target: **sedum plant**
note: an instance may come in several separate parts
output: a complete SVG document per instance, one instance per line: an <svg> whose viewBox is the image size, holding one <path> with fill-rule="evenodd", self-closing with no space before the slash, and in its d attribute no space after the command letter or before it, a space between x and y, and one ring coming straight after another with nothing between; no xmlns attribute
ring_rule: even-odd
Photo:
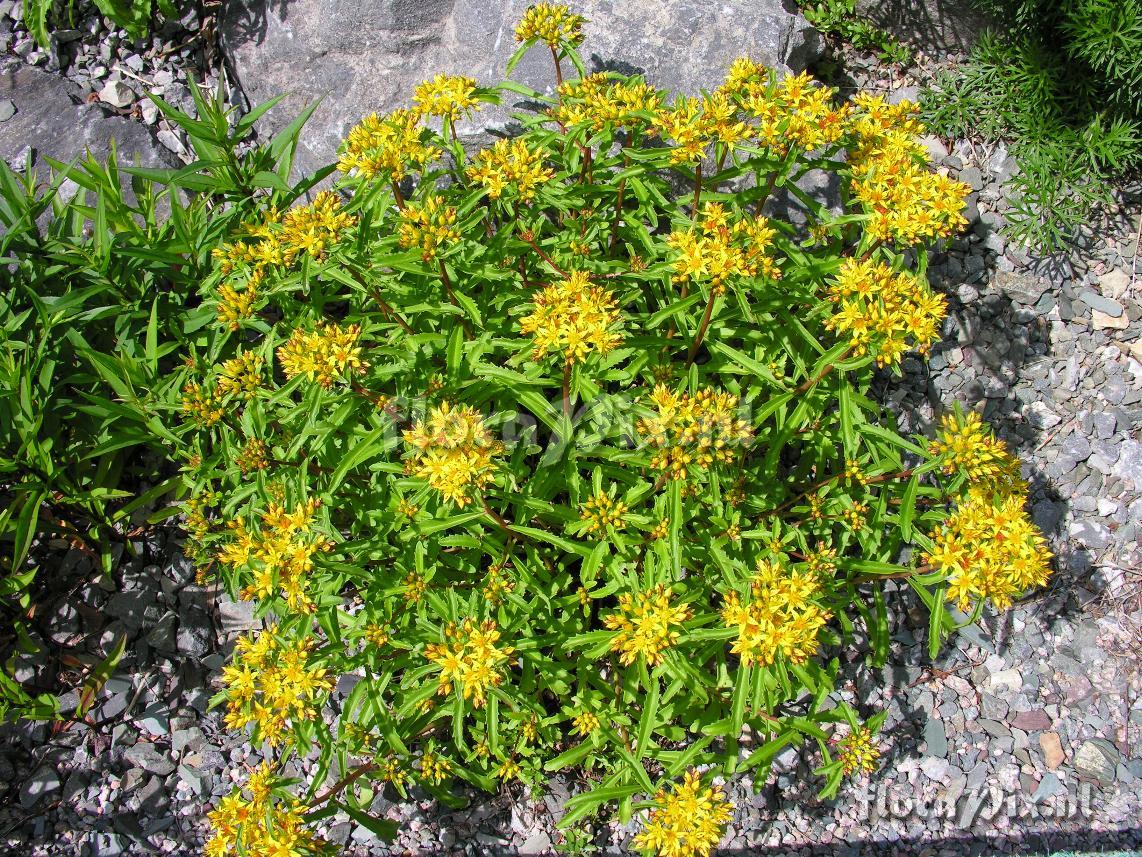
<svg viewBox="0 0 1142 857"><path fill-rule="evenodd" d="M344 141L336 183L307 202L275 190L222 248L202 291L215 322L190 336L183 403L190 544L203 574L257 604L265 629L239 637L216 698L230 726L273 748L266 763L213 810L209 855L317 853L324 847L311 824L339 810L382 834L392 825L367 813L378 792L417 789L453 804L458 780L488 790L575 769L585 785L561 823L568 827L610 805L624 818L649 809L637 846L673 857L708 853L733 810L714 777L753 770L759 784L781 748L801 744L817 759L823 795L876 764L875 735L885 716L847 703L833 686L843 650L860 646L882 660L888 647L884 582L902 578L930 609L932 652L949 632L1045 581L1048 555L1026 515L1018 464L973 415L949 414L934 442L903 437L867 391L875 371L896 371L905 353L924 353L938 337L945 302L925 282L925 244L958 230L966 188L928 168L913 106L861 95L849 103L805 75L782 76L745 58L734 61L723 84L708 94L672 97L637 77L585 73L577 51L583 21L560 5L532 7L517 30L521 50L551 50L557 86L547 95L509 81L487 89L464 77L438 77L417 87L409 108L363 120ZM521 96L520 133L471 155L461 146L455 127L487 104ZM812 169L839 175L843 202L834 211L805 194L796 182ZM802 207L796 224L766 213L778 193ZM285 778L291 758L316 759L309 783Z"/></svg>

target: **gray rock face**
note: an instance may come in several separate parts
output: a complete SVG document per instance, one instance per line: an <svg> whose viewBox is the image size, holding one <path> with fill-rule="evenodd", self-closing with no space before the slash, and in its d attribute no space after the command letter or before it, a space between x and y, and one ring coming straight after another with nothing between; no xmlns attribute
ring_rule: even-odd
<svg viewBox="0 0 1142 857"><path fill-rule="evenodd" d="M331 162L344 135L364 115L409 105L414 85L438 73L463 74L486 86L500 81L508 59L517 48L513 31L529 0L493 4L472 0L296 0L287 4L256 0L240 0L227 5L222 24L223 43L247 96L253 104L282 93L292 93L266 118L270 130L282 127L307 104L324 98L305 130L298 153L298 169L309 170ZM770 65L801 70L819 54L820 39L799 14L787 12L780 0L584 0L573 7L588 19L581 53L589 71L612 69L629 73L644 72L651 82L668 90L691 93L718 85L733 58L743 54ZM540 45L514 70L513 79L541 91L552 91L554 79L550 54ZM485 129L505 126L511 110L486 107L470 122L459 125L460 134L473 138ZM574 75L570 63L564 62L565 74Z"/></svg>
<svg viewBox="0 0 1142 857"><path fill-rule="evenodd" d="M968 50L973 46L989 23L986 17L961 0L923 0L908 2L877 0L858 0L857 7L858 13L901 40L913 44L937 55Z"/></svg>
<svg viewBox="0 0 1142 857"><path fill-rule="evenodd" d="M143 166L161 167L174 165L171 156L154 143L144 126L129 118L106 115L100 107L83 103L80 88L58 76L10 59L0 63L0 102L11 101L15 109L10 117L0 123L0 157L17 167L21 166L28 148L38 155L48 155L58 160L68 162L89 150L99 159L106 157L113 140L120 155L120 163L131 164L138 160Z"/></svg>

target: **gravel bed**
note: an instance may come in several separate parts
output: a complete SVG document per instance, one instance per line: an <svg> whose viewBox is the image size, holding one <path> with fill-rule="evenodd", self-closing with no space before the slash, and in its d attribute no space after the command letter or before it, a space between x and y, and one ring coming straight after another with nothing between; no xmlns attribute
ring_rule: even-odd
<svg viewBox="0 0 1142 857"><path fill-rule="evenodd" d="M818 801L809 762L787 750L757 792L747 776L726 786L738 809L722 843L727 853L960 855L1142 847L1142 593L1142 284L1135 272L1142 188L1132 188L1084 234L1079 251L1064 258L1037 259L1004 241L1001 184L1018 167L1003 147L929 139L934 159L972 187L969 230L933 253L930 277L951 301L943 338L928 362L906 359L903 378L879 378L877 388L906 431L925 432L953 400L982 412L1024 462L1034 518L1050 540L1059 562L1051 587L1010 611L962 632L934 664L925 655L926 617L906 590L888 597L893 640L888 665L878 670L857 659L843 665L845 697L867 709L888 708L882 765L872 778L847 783L834 801ZM85 556L75 551L59 557L60 600L43 613L37 632L48 655L17 659L17 678L49 686L60 673L75 672L85 652L127 633L127 654L88 715L99 727L19 724L0 729L0 847L14 855L198 854L206 833L205 809L233 786L232 774L258 763L263 749L226 730L208 704L233 636L257 624L247 608L197 584L175 537L158 532L120 561L115 582L102 580ZM558 839L554 827L577 784L557 777L538 795L517 786L496 795L474 795L466 808L452 811L427 798L399 803L378 796L372 810L401 823L398 840L384 845L346 818L330 818L323 831L345 854L545 854ZM193 20L139 48L120 38L110 58L92 62L90 49L106 33L92 22L50 54L26 53L27 61L53 64L101 94L124 67L156 81L168 68L147 58L158 44L177 44ZM856 57L845 58L854 83L914 97L916 81ZM594 836L603 853L624 854L638 824L601 823ZM18 26L6 47L22 51ZM0 22L14 8L0 0Z"/></svg>
<svg viewBox="0 0 1142 857"><path fill-rule="evenodd" d="M0 55L16 56L31 66L57 74L78 86L79 95L88 103L98 103L108 114L133 117L149 128L158 143L188 164L192 160L185 133L166 119L146 94L151 92L176 108L193 112L193 103L189 88L193 79L213 92L220 78L231 105L248 106L240 89L230 85L216 37L216 18L221 2L192 3L179 20L164 20L145 38L136 39L105 17L92 11L72 21L73 26L54 30L47 51L32 38L23 20L23 0L0 0ZM6 106L0 102L0 116Z"/></svg>

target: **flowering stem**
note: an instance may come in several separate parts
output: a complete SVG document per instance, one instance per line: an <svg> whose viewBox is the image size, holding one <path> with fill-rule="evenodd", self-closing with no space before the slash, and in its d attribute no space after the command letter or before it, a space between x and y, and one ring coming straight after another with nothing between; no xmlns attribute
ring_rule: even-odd
<svg viewBox="0 0 1142 857"><path fill-rule="evenodd" d="M837 361L828 364L824 367L813 377L807 380L794 391L794 396L798 397L807 392L831 372L838 363L843 360L851 354L852 347L838 357Z"/></svg>
<svg viewBox="0 0 1142 857"><path fill-rule="evenodd" d="M361 777L377 768L376 762L368 762L358 767L340 780L323 793L314 798L314 800L309 806L310 809L320 805L337 795L354 782Z"/></svg>
<svg viewBox="0 0 1142 857"><path fill-rule="evenodd" d="M868 582L877 580L906 578L925 574L934 570L933 566L929 564L925 564L913 569L904 569L899 572L884 574L867 574L858 576L854 582L859 583Z"/></svg>
<svg viewBox="0 0 1142 857"><path fill-rule="evenodd" d="M349 272L353 277L366 291L386 315L396 321L405 332L411 335L415 332L403 317L381 297L379 290L374 286L366 283L361 273L353 267L349 267ZM394 182L394 191L396 186Z"/></svg>
<svg viewBox="0 0 1142 857"><path fill-rule="evenodd" d="M486 514L500 527L514 537L514 532L507 521L490 507L486 497L482 497L483 508Z"/></svg>
<svg viewBox="0 0 1142 857"><path fill-rule="evenodd" d="M717 297L716 289L711 287L710 295L708 299L703 317L697 332L688 352L686 367L688 368L693 362L702 343L711 320L713 310Z"/></svg>
<svg viewBox="0 0 1142 857"><path fill-rule="evenodd" d="M572 368L572 363L569 361L564 362L562 386L562 401L564 420L569 422L571 417L571 407L570 392Z"/></svg>
<svg viewBox="0 0 1142 857"><path fill-rule="evenodd" d="M755 210L757 215L761 215L763 207L768 200L774 189L780 174L785 171L776 170L771 174L767 183L765 192L758 200Z"/></svg>
<svg viewBox="0 0 1142 857"><path fill-rule="evenodd" d="M529 232L523 232L520 236L542 259L562 277L568 276L536 242L533 235Z"/></svg>
<svg viewBox="0 0 1142 857"><path fill-rule="evenodd" d="M613 252L615 246L617 242L617 233L622 214L626 182L625 177L618 182L616 201L614 215L612 223L608 252ZM629 166L629 155L624 155L624 170Z"/></svg>
<svg viewBox="0 0 1142 857"><path fill-rule="evenodd" d="M872 245L866 253L861 257L861 261L865 261L869 259L884 243L883 239L877 239Z"/></svg>
<svg viewBox="0 0 1142 857"><path fill-rule="evenodd" d="M845 477L845 473L840 473L823 478L812 484L796 495L780 505L764 512L759 515L760 518L769 517L781 513L803 499L811 493L829 484ZM862 480L865 486L893 480L910 478L913 473L913 469L909 468L897 472L881 474Z"/></svg>
<svg viewBox="0 0 1142 857"><path fill-rule="evenodd" d="M558 53L555 47L549 45L554 63L557 87L562 87L563 83L563 77Z"/></svg>
<svg viewBox="0 0 1142 857"><path fill-rule="evenodd" d="M459 306L452 289L451 282L444 264L443 261L439 261L439 270L442 282L444 286L447 296L453 305Z"/></svg>
<svg viewBox="0 0 1142 857"><path fill-rule="evenodd" d="M385 301L375 289L371 289L370 293L373 299L381 309L384 314L396 321L401 328L407 333L411 335L415 332L404 318L389 304Z"/></svg>
<svg viewBox="0 0 1142 857"><path fill-rule="evenodd" d="M700 161L695 168L695 188L694 193L692 218L697 219L699 210L700 198L702 187L702 164Z"/></svg>

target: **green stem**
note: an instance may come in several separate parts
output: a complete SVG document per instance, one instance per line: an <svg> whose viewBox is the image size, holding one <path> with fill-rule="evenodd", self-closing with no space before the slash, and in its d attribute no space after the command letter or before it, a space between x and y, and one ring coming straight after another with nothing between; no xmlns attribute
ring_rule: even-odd
<svg viewBox="0 0 1142 857"><path fill-rule="evenodd" d="M563 370L562 389L562 404L564 419L569 425L571 416L571 394L570 390L571 384L572 363L569 361L565 361Z"/></svg>
<svg viewBox="0 0 1142 857"><path fill-rule="evenodd" d="M713 310L717 297L717 293L715 288L711 286L710 295L707 302L702 320L694 339L689 349L687 357L686 368L693 364L695 358L704 338L711 320Z"/></svg>
<svg viewBox="0 0 1142 857"><path fill-rule="evenodd" d="M562 86L564 81L559 58L558 53L555 47L550 47L555 69L557 88Z"/></svg>
<svg viewBox="0 0 1142 857"><path fill-rule="evenodd" d="M700 161L695 168L695 188L694 192L692 217L696 220L698 218L700 199L702 188L702 164Z"/></svg>
<svg viewBox="0 0 1142 857"><path fill-rule="evenodd" d="M851 354L852 347L840 355L836 361L828 364L819 371L816 375L805 382L794 391L794 397L799 397L807 392L824 378L834 369L837 364Z"/></svg>

